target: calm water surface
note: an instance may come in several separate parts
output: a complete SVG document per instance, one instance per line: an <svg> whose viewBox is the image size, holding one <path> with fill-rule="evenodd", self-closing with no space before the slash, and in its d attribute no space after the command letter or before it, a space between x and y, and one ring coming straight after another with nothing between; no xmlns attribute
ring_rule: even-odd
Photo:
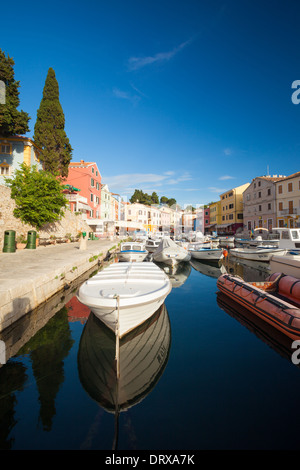
<svg viewBox="0 0 300 470"><path fill-rule="evenodd" d="M120 401L116 404L117 385L114 374L114 336L84 307L79 304L70 291L48 306L48 316L59 307L58 312L40 329L33 335L40 313L13 330L10 337L4 338L6 344L17 344L17 349L9 360L0 369L0 449L112 449L115 444L119 450L234 449L299 449L300 391L300 368L291 362L291 341L239 307L229 304L227 298L217 294L216 281L221 272L220 267L196 262L182 267L172 278L173 288L163 307L151 321L121 344L121 377L118 394ZM266 267L253 264L237 265L226 259L226 268L249 280L264 280L267 274ZM20 339L28 334L28 340L24 345Z"/></svg>

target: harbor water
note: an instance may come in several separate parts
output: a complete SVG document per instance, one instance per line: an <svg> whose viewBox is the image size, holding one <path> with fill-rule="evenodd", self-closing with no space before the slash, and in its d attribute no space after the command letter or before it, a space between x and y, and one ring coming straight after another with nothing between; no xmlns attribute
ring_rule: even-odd
<svg viewBox="0 0 300 470"><path fill-rule="evenodd" d="M6 337L1 337L2 344L11 345L11 355L0 368L0 448L15 450L164 450L299 449L298 426L300 415L298 400L300 389L300 369L293 355L292 341L219 293L216 286L217 278L224 270L238 275L249 281L264 280L268 274L268 264L251 262L237 263L227 258L219 264L208 264L198 261L182 264L177 272L169 273L173 287L162 308L143 326L126 337L120 342L120 381L116 381L114 355L114 335L84 306L79 303L75 296L76 285L61 293L38 311L26 316ZM39 316L44 318L44 325L36 329Z"/></svg>

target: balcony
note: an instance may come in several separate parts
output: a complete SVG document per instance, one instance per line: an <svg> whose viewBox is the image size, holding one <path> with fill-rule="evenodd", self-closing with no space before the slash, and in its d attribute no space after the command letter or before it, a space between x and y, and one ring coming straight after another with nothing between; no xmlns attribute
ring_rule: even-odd
<svg viewBox="0 0 300 470"><path fill-rule="evenodd" d="M278 215L281 216L285 216L300 215L300 208L292 208L290 209L284 209L280 211L278 211Z"/></svg>

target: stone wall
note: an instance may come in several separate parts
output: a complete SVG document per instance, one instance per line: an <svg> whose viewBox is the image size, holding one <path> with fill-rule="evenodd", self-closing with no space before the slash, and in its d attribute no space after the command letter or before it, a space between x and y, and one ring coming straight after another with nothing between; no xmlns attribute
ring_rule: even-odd
<svg viewBox="0 0 300 470"><path fill-rule="evenodd" d="M10 198L11 189L0 184L0 252L2 250L4 239L4 232L7 230L15 230L16 236L23 235L27 238L27 232L30 230L36 230L36 228L24 223L18 219L14 217L13 212L15 205L15 201ZM81 230L88 234L91 230L88 224L83 220L81 215L76 215L68 209L65 210L65 216L60 221L53 223L44 225L41 230L38 231L40 238L48 238L52 235L58 238L63 238L67 234L71 234L72 237L76 237Z"/></svg>

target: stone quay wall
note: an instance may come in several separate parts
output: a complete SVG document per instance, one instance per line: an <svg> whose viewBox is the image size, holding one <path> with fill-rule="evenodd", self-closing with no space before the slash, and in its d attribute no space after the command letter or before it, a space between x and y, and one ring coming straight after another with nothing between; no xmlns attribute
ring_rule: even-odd
<svg viewBox="0 0 300 470"><path fill-rule="evenodd" d="M21 235L24 235L25 239L27 239L27 232L31 230L37 231L36 228L22 222L21 220L14 217L13 211L16 206L15 201L10 197L11 193L11 189L3 185L0 185L0 250L2 250L4 239L4 232L7 230L14 230L16 233L16 238ZM76 215L66 208L64 217L59 221L49 224L45 224L38 232L39 237L42 239L50 239L51 235L57 238L64 238L68 233L73 237L77 237L78 233L82 231L88 234L91 230L88 224L83 220L81 215Z"/></svg>

